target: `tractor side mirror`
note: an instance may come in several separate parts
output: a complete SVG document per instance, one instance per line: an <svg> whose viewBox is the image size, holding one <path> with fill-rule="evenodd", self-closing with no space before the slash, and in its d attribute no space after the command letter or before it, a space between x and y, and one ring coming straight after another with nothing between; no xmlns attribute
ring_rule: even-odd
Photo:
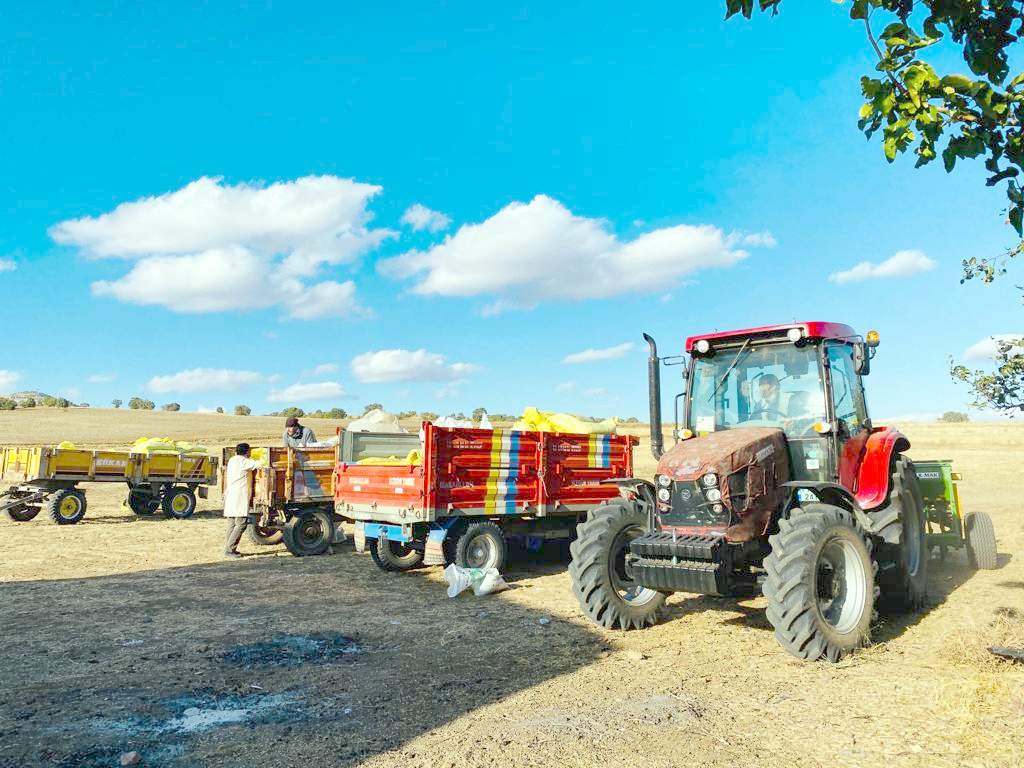
<svg viewBox="0 0 1024 768"><path fill-rule="evenodd" d="M870 355L867 346L864 342L856 342L853 346L853 358L855 371L858 375L865 376L870 373Z"/></svg>

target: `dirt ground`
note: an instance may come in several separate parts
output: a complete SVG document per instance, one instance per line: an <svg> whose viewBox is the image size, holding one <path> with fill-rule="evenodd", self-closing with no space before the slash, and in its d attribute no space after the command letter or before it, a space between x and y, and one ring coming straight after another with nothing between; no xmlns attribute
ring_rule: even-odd
<svg viewBox="0 0 1024 768"><path fill-rule="evenodd" d="M0 522L0 767L117 765L120 754L137 749L147 766L451 766L740 766L1015 766L1024 764L1024 665L998 661L985 650L992 644L1024 645L1024 426L906 424L913 456L953 458L965 478L960 489L967 508L988 510L995 520L1000 554L998 570L972 572L959 552L931 567L929 607L916 615L884 619L874 628L874 645L838 665L799 663L775 643L760 599L736 601L680 595L671 598L669 620L645 632L603 632L583 620L569 591L564 550L516 555L507 575L514 588L495 597L447 599L440 568L387 576L345 544L332 556L296 559L279 548L242 547L251 555L239 561L221 561L223 526L216 494L188 521L136 518L121 507L123 488L89 485L89 513L79 526ZM39 411L0 413L0 443L73 441L104 447L159 433L218 446L248 437L256 443L277 437L280 420L185 414ZM642 444L639 470L649 475L654 465Z"/></svg>

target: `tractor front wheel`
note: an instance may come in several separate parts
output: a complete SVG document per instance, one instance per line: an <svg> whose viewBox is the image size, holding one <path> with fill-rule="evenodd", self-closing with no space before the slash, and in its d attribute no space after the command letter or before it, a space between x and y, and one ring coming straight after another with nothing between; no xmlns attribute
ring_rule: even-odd
<svg viewBox="0 0 1024 768"><path fill-rule="evenodd" d="M624 502L612 502L593 509L577 527L577 539L570 544L571 561L569 567L574 592L582 610L592 621L606 628L639 629L656 624L666 600L665 594L638 584L634 581L626 560L630 542L647 531L647 515L640 507Z"/></svg>
<svg viewBox="0 0 1024 768"><path fill-rule="evenodd" d="M966 544L970 562L975 568L991 570L997 568L997 550L994 526L990 516L984 512L967 513L964 522Z"/></svg>
<svg viewBox="0 0 1024 768"><path fill-rule="evenodd" d="M770 537L771 551L764 563L767 576L763 590L768 602L767 617L774 628L776 638L789 653L798 658L813 661L824 657L833 663L868 641L875 600L874 566L865 536L847 510L829 504L807 504L794 510L789 518L780 520L778 532Z"/></svg>

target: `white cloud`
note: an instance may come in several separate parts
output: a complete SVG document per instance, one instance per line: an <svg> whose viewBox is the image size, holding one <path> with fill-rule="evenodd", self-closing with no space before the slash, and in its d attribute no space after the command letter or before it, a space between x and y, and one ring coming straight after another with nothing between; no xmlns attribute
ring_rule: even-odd
<svg viewBox="0 0 1024 768"><path fill-rule="evenodd" d="M572 381L567 381L559 383L555 387L555 391L559 393L570 393L576 390L576 383Z"/></svg>
<svg viewBox="0 0 1024 768"><path fill-rule="evenodd" d="M594 387L586 389L583 393L585 397L596 398L608 396L609 392L606 387Z"/></svg>
<svg viewBox="0 0 1024 768"><path fill-rule="evenodd" d="M628 241L619 240L604 220L577 216L552 198L540 194L528 203L513 202L482 223L465 225L442 242L424 251L413 250L379 263L380 272L390 277L415 279L414 293L448 296L471 296L491 293L520 304L547 299L582 299L614 296L627 293L661 291L688 275L703 269L729 267L749 255L745 251L734 247L736 240L715 227L682 225L653 230Z"/></svg>
<svg viewBox="0 0 1024 768"><path fill-rule="evenodd" d="M268 185L246 184L230 185L205 176L174 192L121 204L109 213L60 222L49 230L57 243L78 247L87 257L137 260L129 272L117 280L93 282L93 293L130 303L162 306L175 311L189 313L259 309L281 305L289 316L300 320L360 314L353 282L311 282L325 266L350 263L397 233L384 229L371 229L367 202L381 191L380 187L331 176L311 176Z"/></svg>
<svg viewBox="0 0 1024 768"><path fill-rule="evenodd" d="M13 260L7 259L0 259L0 273L6 272L13 271L17 269L17 264Z"/></svg>
<svg viewBox="0 0 1024 768"><path fill-rule="evenodd" d="M770 232L766 232L748 234L743 236L741 240L742 244L751 247L761 247L772 248L777 245L777 240Z"/></svg>
<svg viewBox="0 0 1024 768"><path fill-rule="evenodd" d="M150 379L147 385L148 390L154 393L234 392L249 386L263 382L265 378L262 374L252 371L224 369L195 368L168 375L156 376Z"/></svg>
<svg viewBox="0 0 1024 768"><path fill-rule="evenodd" d="M389 349L360 354L351 361L352 372L361 383L382 383L408 381L456 381L464 379L467 375L477 370L477 366L462 362L448 363L443 355L422 349L413 351L401 349Z"/></svg>
<svg viewBox="0 0 1024 768"><path fill-rule="evenodd" d="M20 374L14 371L0 369L0 393L10 394L16 385L20 378Z"/></svg>
<svg viewBox="0 0 1024 768"><path fill-rule="evenodd" d="M427 230L434 233L447 229L451 223L450 217L440 212L431 209L421 204L417 203L409 207L403 214L401 218L401 223L411 227L415 231Z"/></svg>
<svg viewBox="0 0 1024 768"><path fill-rule="evenodd" d="M346 397L346 391L339 383L331 381L326 382L304 383L297 383L283 389L271 391L266 400L271 402L290 403L315 402Z"/></svg>
<svg viewBox="0 0 1024 768"><path fill-rule="evenodd" d="M91 384L103 384L112 382L116 379L116 375L112 374L93 374L87 377L87 382Z"/></svg>
<svg viewBox="0 0 1024 768"><path fill-rule="evenodd" d="M612 347L595 349L590 348L583 351L570 354L563 358L562 363L567 364L576 364L585 363L615 359L622 357L634 348L635 344L631 342L626 342Z"/></svg>
<svg viewBox="0 0 1024 768"><path fill-rule="evenodd" d="M882 262L876 263L865 261L859 263L850 269L833 273L828 278L831 282L842 284L872 279L899 277L904 277L932 270L937 264L920 250L901 250Z"/></svg>
<svg viewBox="0 0 1024 768"><path fill-rule="evenodd" d="M196 411L197 413L206 414L216 414L216 408L210 407L203 405L199 405Z"/></svg>
<svg viewBox="0 0 1024 768"><path fill-rule="evenodd" d="M1014 342L1024 338L1024 333L1011 333L1009 334L997 334L980 340L966 349L963 354L964 359L968 361L993 361L999 353L999 343ZM1015 346L1010 349L1015 354L1024 354L1024 347Z"/></svg>
<svg viewBox="0 0 1024 768"><path fill-rule="evenodd" d="M332 363L325 363L317 366L311 370L310 375L315 377L333 373L336 373L339 369L339 365Z"/></svg>

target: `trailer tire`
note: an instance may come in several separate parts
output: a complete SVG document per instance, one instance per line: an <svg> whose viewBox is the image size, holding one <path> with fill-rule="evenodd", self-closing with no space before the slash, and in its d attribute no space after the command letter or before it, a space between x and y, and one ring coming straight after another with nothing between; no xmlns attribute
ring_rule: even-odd
<svg viewBox="0 0 1024 768"><path fill-rule="evenodd" d="M370 549L371 556L375 564L382 570L386 572L398 572L410 570L418 567L423 563L424 553L403 542L392 541L382 536L376 539Z"/></svg>
<svg viewBox="0 0 1024 768"><path fill-rule="evenodd" d="M159 499L148 492L137 489L130 489L126 499L126 506L135 514L141 516L153 515L160 507L160 503Z"/></svg>
<svg viewBox="0 0 1024 768"><path fill-rule="evenodd" d="M40 506L24 505L19 506L14 506L6 510L4 514L7 518L14 522L28 522L35 518L41 510Z"/></svg>
<svg viewBox="0 0 1024 768"><path fill-rule="evenodd" d="M458 537L455 548L455 564L463 568L496 569L500 572L504 569L507 558L507 543L500 527L494 523L489 521L473 523L467 526L465 531Z"/></svg>
<svg viewBox="0 0 1024 768"><path fill-rule="evenodd" d="M778 532L769 537L771 551L764 561L766 576L763 592L768 602L766 614L775 631L776 640L792 655L803 660L813 661L823 658L835 662L868 642L875 598L874 566L866 537L848 510L827 504L808 503L792 511L790 518L780 520Z"/></svg>
<svg viewBox="0 0 1024 768"><path fill-rule="evenodd" d="M577 527L577 537L570 546L571 560L569 567L574 593L583 612L594 622L608 629L642 629L657 623L667 598L666 594L634 583L625 565L630 541L647 531L648 517L644 510L632 503L615 501L596 507Z"/></svg>
<svg viewBox="0 0 1024 768"><path fill-rule="evenodd" d="M974 568L989 570L997 568L998 555L993 522L988 514L984 512L974 512L966 515L964 521L966 545L970 563Z"/></svg>
<svg viewBox="0 0 1024 768"><path fill-rule="evenodd" d="M327 552L334 537L334 524L333 515L320 509L291 517L286 523L283 532L283 540L289 552L296 556L314 556L323 554Z"/></svg>
<svg viewBox="0 0 1024 768"><path fill-rule="evenodd" d="M86 497L84 492L75 488L69 488L56 491L47 497L45 503L46 512L53 522L59 525L72 525L77 523L84 517L87 507Z"/></svg>
<svg viewBox="0 0 1024 768"><path fill-rule="evenodd" d="M284 530L274 527L264 527L255 523L247 526L247 536L252 543L261 546L271 546L279 544L284 540Z"/></svg>
<svg viewBox="0 0 1024 768"><path fill-rule="evenodd" d="M180 519L187 519L193 515L197 507L196 494L187 486L172 486L162 495L161 506L164 516Z"/></svg>

